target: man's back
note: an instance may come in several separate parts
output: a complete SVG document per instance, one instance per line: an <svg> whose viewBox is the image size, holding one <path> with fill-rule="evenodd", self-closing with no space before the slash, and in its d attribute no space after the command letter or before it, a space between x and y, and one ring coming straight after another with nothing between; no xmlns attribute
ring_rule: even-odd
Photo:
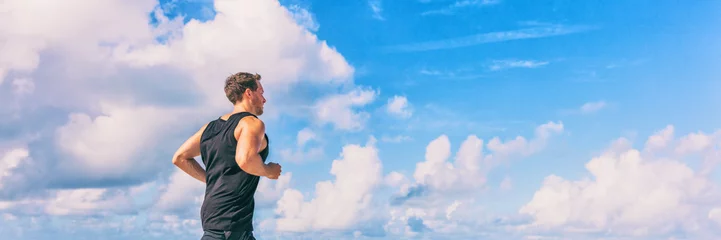
<svg viewBox="0 0 721 240"><path fill-rule="evenodd" d="M202 134L200 143L201 157L206 168L206 190L201 212L202 225L204 230L232 231L253 231L252 223L254 207L254 194L258 184L259 177L248 173L242 170L236 161L237 132L236 128L244 117L256 118L253 114L246 112L231 114L226 120L219 118L209 123ZM264 163L270 151L266 141L266 147L259 153ZM263 135L266 140L268 135Z"/></svg>

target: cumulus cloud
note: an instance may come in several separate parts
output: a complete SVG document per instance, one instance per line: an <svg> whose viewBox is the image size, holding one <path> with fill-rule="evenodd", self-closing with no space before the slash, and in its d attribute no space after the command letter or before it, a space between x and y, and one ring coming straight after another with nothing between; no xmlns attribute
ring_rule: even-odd
<svg viewBox="0 0 721 240"><path fill-rule="evenodd" d="M367 112L354 109L366 105L374 101L378 94L378 91L366 88L357 88L343 94L333 94L317 101L314 107L315 111L315 116L318 122L322 124L331 124L336 129L340 130L355 131L363 129L370 115Z"/></svg>
<svg viewBox="0 0 721 240"><path fill-rule="evenodd" d="M372 210L370 206L375 187L382 182L381 172L382 168L376 147L376 141L372 136L365 146L351 144L343 147L340 158L333 161L330 173L335 177L335 181L323 181L316 184L315 194L313 198L306 201L304 195L296 189L286 189L277 204L275 212L279 217L276 221L276 230L299 232L318 230L331 230L346 229L357 223L362 222L368 215L363 213Z"/></svg>
<svg viewBox="0 0 721 240"><path fill-rule="evenodd" d="M319 141L318 137L314 131L308 128L304 128L297 133L296 142L296 146L294 149L288 148L280 150L280 156L284 161L300 163L299 162L311 161L320 158L324 155L324 148L321 146L314 146L306 147L309 143Z"/></svg>
<svg viewBox="0 0 721 240"><path fill-rule="evenodd" d="M673 149L685 149L706 155L716 155L712 152L701 152L707 145L705 140L695 141L687 139L706 139L708 135L700 133L693 133L683 137L681 141L673 141L673 126L670 125L648 138L644 150L635 149L629 144L615 144L626 140L619 140L602 154L590 160L585 166L591 176L576 180L568 180L556 175L547 176L541 187L534 195L531 201L522 207L519 212L532 216L532 223L522 227L533 230L548 229L564 231L579 231L595 233L611 233L618 236L635 237L659 237L680 230L699 238L704 230L716 229L710 227L709 219L714 220L716 215L714 209L721 198L717 185L681 160L684 155L674 154ZM716 137L715 144L720 142ZM675 153L689 153L682 151Z"/></svg>
<svg viewBox="0 0 721 240"><path fill-rule="evenodd" d="M288 10L276 1L217 2L214 6L218 15L206 22L192 20L185 24L179 19L168 19L155 1L137 0L131 2L108 0L70 8L71 5L37 4L33 1L9 1L4 4L7 13L0 17L6 24L0 25L0 40L8 51L0 51L0 66L5 76L12 77L17 95L37 94L36 101L23 101L11 111L20 118L39 107L52 107L68 112L67 121L53 129L30 129L21 134L28 134L55 135L54 150L40 149L48 144L32 144L29 152L42 151L36 160L56 168L57 176L72 177L79 183L89 180L115 181L129 175L141 175L139 181L149 180L148 172L157 172L163 165L147 159L156 157L147 150L170 149L157 145L169 136L178 137L177 129L196 129L202 122L192 119L215 116L229 106L221 90L224 77L239 70L262 73L268 94L272 96L286 91L288 85L305 80L323 84L349 83L354 70L339 53L298 23L302 12L298 7ZM150 25L149 13L159 21ZM268 101L276 106L281 103ZM47 18L51 10L53 18Z"/></svg>
<svg viewBox="0 0 721 240"><path fill-rule="evenodd" d="M460 146L453 163L447 161L451 156L451 143L446 135L442 135L429 143L426 149L425 161L417 163L413 176L417 184L440 191L451 191L477 188L485 184L485 174L494 166L511 157L519 156L524 157L535 153L544 148L552 134L563 132L563 124L551 122L536 127L535 136L530 142L521 136L504 142L497 137L492 138L486 145L489 153L484 155L483 150L484 141L471 134Z"/></svg>
<svg viewBox="0 0 721 240"><path fill-rule="evenodd" d="M391 115L397 117L403 118L407 118L412 116L412 110L406 97L404 96L398 96L396 95L388 100L388 102L386 106L386 111Z"/></svg>
<svg viewBox="0 0 721 240"><path fill-rule="evenodd" d="M499 137L495 137L489 141L487 146L489 150L493 151L496 156L512 156L514 155L527 156L535 153L546 147L548 141L552 134L557 134L562 132L564 128L563 123L549 122L539 126L535 130L535 137L530 141L523 137L519 136L511 140L504 142L501 141Z"/></svg>
<svg viewBox="0 0 721 240"><path fill-rule="evenodd" d="M525 157L538 152L544 148L552 136L563 131L563 123L550 122L536 127L535 136L529 141L520 136L504 142L497 136L486 142L474 135L468 136L460 145L456 153L452 155L452 145L448 136L442 135L430 142L425 149L425 160L417 163L411 179L396 171L389 173L385 178L386 185L398 190L390 202L388 220L383 224L386 233L409 237L422 233L447 234L472 234L463 236L490 236L485 233L479 233L477 227L497 220L486 218L487 214L477 202L476 198L485 188L487 174L498 164L516 157ZM510 179L506 178L502 184L504 189L510 188ZM484 152L484 142L487 150ZM450 160L454 155L454 161Z"/></svg>
<svg viewBox="0 0 721 240"><path fill-rule="evenodd" d="M65 164L60 164L59 169L71 174L83 173L88 179L109 178L127 178L129 174L136 172L138 168L145 169L154 165L145 159L138 157L137 152L154 147L162 137L156 133L167 131L174 128L175 119L164 116L179 115L175 110L155 107L121 106L101 104L102 115L92 118L88 114L74 113L69 116L69 120L67 124L58 128L56 134L56 143L62 151L70 156Z"/></svg>
<svg viewBox="0 0 721 240"><path fill-rule="evenodd" d="M240 71L259 72L262 76L268 99L268 118L279 114L284 105L298 106L302 103L276 100L296 93L287 90L292 86L305 81L325 91L339 85L351 88L354 70L334 48L313 33L319 27L308 11L297 6L286 8L277 1L219 1L211 3L217 15L206 21L190 20L185 23L181 17L169 19L166 12L154 0L71 2L55 3L32 0L3 1L3 13L0 18L0 81L1 101L9 100L13 105L0 105L0 112L14 118L0 122L2 129L8 129L24 147L1 152L0 172L3 186L0 190L0 205L9 207L15 217L38 213L62 217L95 214L122 214L152 205L137 206L134 198L153 199L152 190L157 190L161 211L150 216L149 229L174 229L197 224L197 220L182 214L192 211L202 193L203 185L186 176L168 171L172 166L168 157L179 143L202 124L230 107L222 92L223 80L230 74ZM258 197L263 204L272 205L289 184L290 173L273 183L261 181ZM33 120L40 111L51 116L42 115L41 125ZM312 137L300 134L299 142L311 141ZM355 111L350 111L350 122L357 120ZM357 106L358 101L351 96L350 105ZM341 126L357 126L351 123L341 121ZM31 119L26 122L17 119Z"/></svg>

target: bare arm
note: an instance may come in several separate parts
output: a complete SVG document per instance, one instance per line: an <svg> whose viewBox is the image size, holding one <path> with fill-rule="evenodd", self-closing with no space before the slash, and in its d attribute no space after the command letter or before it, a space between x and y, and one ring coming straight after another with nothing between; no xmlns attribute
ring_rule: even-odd
<svg viewBox="0 0 721 240"><path fill-rule="evenodd" d="M206 181L206 172L194 158L200 155L200 144L201 136L207 125L204 125L203 127L181 145L174 155L172 161L174 165L175 165L189 175L198 180L205 183Z"/></svg>
<svg viewBox="0 0 721 240"><path fill-rule="evenodd" d="M259 152L265 133L265 125L261 120L252 117L242 118L238 127L237 128L239 132L237 140L236 153L235 159L240 168L244 171L255 176L268 177L271 175L272 171L268 165L264 164Z"/></svg>

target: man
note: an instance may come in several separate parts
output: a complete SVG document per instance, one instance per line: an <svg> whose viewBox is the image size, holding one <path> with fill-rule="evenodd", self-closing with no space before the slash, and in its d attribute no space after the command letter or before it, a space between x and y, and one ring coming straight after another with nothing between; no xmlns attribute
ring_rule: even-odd
<svg viewBox="0 0 721 240"><path fill-rule="evenodd" d="M264 123L256 117L262 115L265 101L260 75L240 72L227 77L225 84L225 94L234 107L233 111L218 118L205 125L191 137L178 149L173 158L173 164L194 178L206 183L205 197L201 209L201 217L204 234L200 240L222 239L229 240L254 239L252 222L254 207L254 196L260 176L276 180L281 173L281 165L274 163L265 163L269 152L268 141ZM206 167L204 171L194 158L200 155Z"/></svg>

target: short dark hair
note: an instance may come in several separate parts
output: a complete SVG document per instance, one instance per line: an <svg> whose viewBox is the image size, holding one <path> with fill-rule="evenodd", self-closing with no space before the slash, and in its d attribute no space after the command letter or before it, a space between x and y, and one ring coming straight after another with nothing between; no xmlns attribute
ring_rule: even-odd
<svg viewBox="0 0 721 240"><path fill-rule="evenodd" d="M253 74L246 72L239 72L230 76L226 79L225 84L224 90L227 97L230 102L234 104L242 100L242 96L246 89L249 89L253 91L256 91L258 87L257 81L260 81L261 77L259 74Z"/></svg>

